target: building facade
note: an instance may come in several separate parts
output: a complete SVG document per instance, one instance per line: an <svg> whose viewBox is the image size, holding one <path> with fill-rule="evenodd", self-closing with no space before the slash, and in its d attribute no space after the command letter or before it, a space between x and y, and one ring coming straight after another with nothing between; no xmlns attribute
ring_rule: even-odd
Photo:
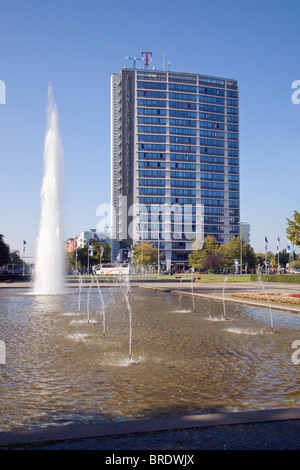
<svg viewBox="0 0 300 470"><path fill-rule="evenodd" d="M111 142L112 258L144 240L159 246L167 268L187 266L188 255L194 247L200 247L206 236L213 235L220 245L239 235L240 206L239 175L239 92L237 82L232 79L218 78L205 75L164 71L123 68L119 74L113 74L111 78Z"/></svg>

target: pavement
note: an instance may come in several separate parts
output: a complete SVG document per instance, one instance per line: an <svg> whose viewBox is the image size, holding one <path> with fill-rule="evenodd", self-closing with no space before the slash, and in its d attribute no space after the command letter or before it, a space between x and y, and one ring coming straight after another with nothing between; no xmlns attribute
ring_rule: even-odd
<svg viewBox="0 0 300 470"><path fill-rule="evenodd" d="M73 450L154 451L162 451L205 450L300 450L300 407L211 414L183 416L168 418L115 422L92 425L87 425L52 427L47 429L19 430L0 433L0 450Z"/></svg>

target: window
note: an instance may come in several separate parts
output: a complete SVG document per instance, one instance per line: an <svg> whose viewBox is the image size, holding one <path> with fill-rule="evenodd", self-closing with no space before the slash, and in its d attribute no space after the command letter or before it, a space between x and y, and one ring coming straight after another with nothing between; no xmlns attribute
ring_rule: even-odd
<svg viewBox="0 0 300 470"><path fill-rule="evenodd" d="M225 100L224 99L210 96L204 96L200 95L199 97L199 101L202 102L214 103L219 104L225 104Z"/></svg>
<svg viewBox="0 0 300 470"><path fill-rule="evenodd" d="M166 133L166 129L165 127L147 126L138 126L138 132L158 133Z"/></svg>
<svg viewBox="0 0 300 470"><path fill-rule="evenodd" d="M138 158L141 159L160 159L158 160L164 159L166 158L166 154L160 153L145 153L139 152L138 154Z"/></svg>
<svg viewBox="0 0 300 470"><path fill-rule="evenodd" d="M169 99L183 100L186 101L197 101L197 95L186 94L182 93L171 93L170 91L169 95Z"/></svg>
<svg viewBox="0 0 300 470"><path fill-rule="evenodd" d="M161 195L165 195L165 189L161 188L139 188L139 194L150 194Z"/></svg>
<svg viewBox="0 0 300 470"><path fill-rule="evenodd" d="M196 142L196 138L189 137L175 136L171 136L170 139L170 143L178 143L191 144L195 144Z"/></svg>
<svg viewBox="0 0 300 470"><path fill-rule="evenodd" d="M137 113L138 111L138 115L156 115L165 116L166 114L166 110L164 109L160 109L138 108Z"/></svg>
<svg viewBox="0 0 300 470"><path fill-rule="evenodd" d="M171 127L170 130L170 134L177 134L192 135L196 135L196 131L195 129L183 128L177 128Z"/></svg>
<svg viewBox="0 0 300 470"><path fill-rule="evenodd" d="M220 157L210 156L205 156L201 155L200 157L200 161L203 163L209 163L224 164L224 158Z"/></svg>
<svg viewBox="0 0 300 470"><path fill-rule="evenodd" d="M137 84L137 88L141 88L158 89L167 89L167 84L165 83L150 82L146 82L138 81Z"/></svg>
<svg viewBox="0 0 300 470"><path fill-rule="evenodd" d="M144 106L161 107L166 107L166 101L160 100L156 100L138 99L137 102L138 106Z"/></svg>
<svg viewBox="0 0 300 470"><path fill-rule="evenodd" d="M191 187L195 188L196 186L196 181L184 180L171 180L171 187Z"/></svg>
<svg viewBox="0 0 300 470"><path fill-rule="evenodd" d="M208 113L204 113L200 112L199 117L200 115L200 119L204 119L214 121L219 121L223 122L225 121L225 117L221 115Z"/></svg>
<svg viewBox="0 0 300 470"><path fill-rule="evenodd" d="M172 171L170 172L171 178L182 178L195 179L196 177L196 173L194 172L188 172Z"/></svg>
<svg viewBox="0 0 300 470"><path fill-rule="evenodd" d="M175 160L186 161L196 161L196 157L195 155L179 154L173 154L173 152L170 156L170 160L177 161Z"/></svg>
<svg viewBox="0 0 300 470"><path fill-rule="evenodd" d="M196 86L180 84L176 84L170 83L169 86L169 90L178 90L182 91L197 92L197 88Z"/></svg>
<svg viewBox="0 0 300 470"><path fill-rule="evenodd" d="M224 132L221 132L209 130L200 130L200 136L215 137L224 138L225 136Z"/></svg>
<svg viewBox="0 0 300 470"><path fill-rule="evenodd" d="M200 145L206 145L215 146L224 147L224 141L220 140L203 139L200 139Z"/></svg>
<svg viewBox="0 0 300 470"><path fill-rule="evenodd" d="M183 163L175 162L177 163L171 162L170 164L170 168L173 169L177 169L192 170L196 170L196 164L188 163Z"/></svg>
<svg viewBox="0 0 300 470"><path fill-rule="evenodd" d="M165 118L149 117L138 117L138 124L146 123L147 124L166 124L166 120Z"/></svg>
<svg viewBox="0 0 300 470"><path fill-rule="evenodd" d="M223 89L219 89L209 88L201 87L200 85L199 89L199 93L204 93L208 94L213 95L225 96L225 90Z"/></svg>
<svg viewBox="0 0 300 470"><path fill-rule="evenodd" d="M174 110L171 109L169 112L169 115L172 116L182 117L189 118L195 118L197 117L197 113L192 111Z"/></svg>
<svg viewBox="0 0 300 470"><path fill-rule="evenodd" d="M156 91L143 90L139 90L137 91L137 95L138 97L155 98L162 98L166 99L166 92Z"/></svg>
<svg viewBox="0 0 300 470"><path fill-rule="evenodd" d="M147 135L139 134L138 137L138 141L145 141L152 142L150 141L159 142L166 142L166 136L162 135Z"/></svg>
<svg viewBox="0 0 300 470"><path fill-rule="evenodd" d="M170 108L175 108L188 109L192 109L196 110L196 103L179 102L177 101L170 101L169 104Z"/></svg>
<svg viewBox="0 0 300 470"><path fill-rule="evenodd" d="M199 105L199 110L202 111L211 111L211 112L224 114L225 110L225 108L220 106L217 106L202 104Z"/></svg>
<svg viewBox="0 0 300 470"><path fill-rule="evenodd" d="M165 185L165 180L161 179L139 179L139 185L142 186L160 186L164 187Z"/></svg>

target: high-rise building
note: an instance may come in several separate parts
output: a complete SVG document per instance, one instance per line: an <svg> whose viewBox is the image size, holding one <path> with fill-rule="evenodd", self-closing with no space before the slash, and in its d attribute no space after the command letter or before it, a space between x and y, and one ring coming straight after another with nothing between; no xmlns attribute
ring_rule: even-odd
<svg viewBox="0 0 300 470"><path fill-rule="evenodd" d="M195 246L200 246L206 236L213 235L220 245L239 235L240 210L239 205L239 94L237 80L213 77L207 75L145 69L139 69L124 67L119 73L111 76L111 125L112 257L116 258L119 253L144 240L159 245L167 269L188 265L188 255Z"/></svg>

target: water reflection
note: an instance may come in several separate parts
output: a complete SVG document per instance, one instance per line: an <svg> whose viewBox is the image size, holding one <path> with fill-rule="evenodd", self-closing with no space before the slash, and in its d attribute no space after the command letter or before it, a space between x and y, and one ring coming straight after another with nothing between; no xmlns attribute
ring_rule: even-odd
<svg viewBox="0 0 300 470"><path fill-rule="evenodd" d="M6 365L0 365L0 388L1 430L75 423L84 423L186 413L201 413L218 411L252 409L300 405L299 368L291 363L292 342L300 337L300 320L296 313L273 312L275 334L270 334L269 311L233 303L226 304L226 319L222 302L195 297L195 309L191 310L191 297L132 288L129 294L132 318L131 359L128 355L129 326L127 306L122 289L117 287L101 288L106 315L105 337L103 337L103 309L97 287L90 290L86 287L81 290L81 310L78 312L78 290L71 290L63 296L29 296L20 291L1 290L0 295L0 339L6 343ZM88 311L83 307L90 295Z"/></svg>

